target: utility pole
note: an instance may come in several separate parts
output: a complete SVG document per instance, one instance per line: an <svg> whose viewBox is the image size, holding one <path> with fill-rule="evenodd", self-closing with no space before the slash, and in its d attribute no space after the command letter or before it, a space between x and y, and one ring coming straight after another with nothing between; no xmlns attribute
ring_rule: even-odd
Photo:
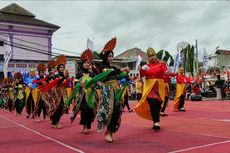
<svg viewBox="0 0 230 153"><path fill-rule="evenodd" d="M198 45L197 40L195 40L195 44L196 52L196 73L198 70Z"/></svg>

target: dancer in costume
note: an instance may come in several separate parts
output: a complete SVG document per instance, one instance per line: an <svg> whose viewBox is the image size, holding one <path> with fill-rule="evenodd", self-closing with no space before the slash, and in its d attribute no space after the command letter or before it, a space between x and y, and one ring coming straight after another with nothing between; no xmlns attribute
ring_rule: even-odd
<svg viewBox="0 0 230 153"><path fill-rule="evenodd" d="M15 103L16 115L21 115L22 112L26 102L26 98L25 85L24 83L22 74L19 72L17 72L14 74L15 84L16 82L15 87L15 96L16 98Z"/></svg>
<svg viewBox="0 0 230 153"><path fill-rule="evenodd" d="M76 99L74 103L73 113L71 117L71 123L72 123L80 110L81 113L81 119L79 124L83 125L83 129L81 133L88 134L91 128L91 124L94 120L95 119L98 101L98 98L95 86L90 87L92 88L85 89L84 84L85 83L97 74L97 72L96 68L92 63L93 59L93 55L91 50L87 49L87 50L83 52L81 56L81 60L83 63L83 65L80 72L76 75L76 79L80 80L79 81L76 86L76 87L78 91L79 92L75 91L72 93L77 93L77 95ZM72 100L71 98L69 104L70 104ZM80 85L80 88L77 87Z"/></svg>
<svg viewBox="0 0 230 153"><path fill-rule="evenodd" d="M173 77L177 75L177 73L169 72L168 74L164 74L163 78L164 82L165 90L165 97L162 108L161 107L160 115L163 116L168 116L165 112L166 106L167 106L170 95L170 92L169 87L170 77Z"/></svg>
<svg viewBox="0 0 230 153"><path fill-rule="evenodd" d="M101 82L101 87L100 102L99 109L97 114L98 124L98 132L102 132L106 127L105 138L107 142L111 142L116 141L116 138L112 135L119 129L121 120L121 116L123 109L123 104L122 97L124 90L126 86L119 88L118 84L119 76L121 72L129 71L129 68L120 68L120 69L114 66L112 66L114 54L113 49L115 48L116 42L116 38L113 38L107 43L102 51L101 50L100 56L103 60L100 66L100 72L104 72L98 76L106 74L106 76L102 77L104 79L99 79Z"/></svg>
<svg viewBox="0 0 230 153"><path fill-rule="evenodd" d="M49 82L46 86L41 89L41 92L46 92L45 97L45 103L48 104L49 111L47 112L50 117L52 123L52 127L57 129L62 128L62 125L60 123L60 119L64 112L64 101L68 100L67 99L66 87L68 86L69 79L65 74L66 57L63 55L61 55L57 58L56 63L58 73L53 81L49 80ZM48 76L49 78L52 76Z"/></svg>
<svg viewBox="0 0 230 153"><path fill-rule="evenodd" d="M140 70L140 77L145 77L144 82L143 93L142 97L138 103L135 108L135 112L141 117L145 119L152 120L153 122L153 130L160 130L160 116L161 104L163 103L165 96L165 89L163 77L165 74L169 74L167 72L167 68L165 64L159 61L154 50L155 49L149 48L147 50L147 54L149 59L149 63L148 64L143 66Z"/></svg>
<svg viewBox="0 0 230 153"><path fill-rule="evenodd" d="M7 109L11 112L13 111L14 99L14 93L13 80L10 78L5 78L4 83L5 83L6 91L6 98L5 109Z"/></svg>
<svg viewBox="0 0 230 153"><path fill-rule="evenodd" d="M43 113L43 118L45 121L46 117L46 105L44 101L45 101L45 94L44 92L40 92L40 90L45 84L45 77L46 65L42 63L40 63L37 65L37 69L39 77L36 81L33 82L36 83L37 83L38 93L37 106L36 104L35 110L33 116L36 117L37 115L38 119L37 117L37 122L40 122L40 115L42 111Z"/></svg>
<svg viewBox="0 0 230 153"><path fill-rule="evenodd" d="M37 79L35 69L31 68L30 70L30 74L28 78L27 76L24 81L27 86L26 89L26 110L27 114L26 118L29 118L33 116L33 114L37 100L37 93L38 91L36 87L38 85L32 82Z"/></svg>
<svg viewBox="0 0 230 153"><path fill-rule="evenodd" d="M181 111L186 111L184 107L186 92L186 83L190 83L189 79L184 75L184 71L182 67L179 67L178 70L178 75L176 77L176 83L177 81L176 90L176 96L173 104L173 108L178 110Z"/></svg>
<svg viewBox="0 0 230 153"><path fill-rule="evenodd" d="M143 91L143 84L142 80L138 74L138 76L136 80L136 84L135 82L136 88L137 100L139 101L141 99Z"/></svg>

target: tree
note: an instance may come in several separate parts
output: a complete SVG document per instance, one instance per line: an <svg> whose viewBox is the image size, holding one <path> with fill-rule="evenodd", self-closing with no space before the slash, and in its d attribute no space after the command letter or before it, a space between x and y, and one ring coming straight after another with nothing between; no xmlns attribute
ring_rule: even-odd
<svg viewBox="0 0 230 153"><path fill-rule="evenodd" d="M165 50L164 56L163 59L162 58L163 53L163 49L158 52L157 53L157 58L161 60L161 59L166 62L166 63L170 62L168 66L173 66L174 64L174 60L172 56L169 52Z"/></svg>

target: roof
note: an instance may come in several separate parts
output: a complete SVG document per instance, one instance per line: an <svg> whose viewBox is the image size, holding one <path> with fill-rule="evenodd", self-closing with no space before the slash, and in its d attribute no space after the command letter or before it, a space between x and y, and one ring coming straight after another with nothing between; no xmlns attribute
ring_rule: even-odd
<svg viewBox="0 0 230 153"><path fill-rule="evenodd" d="M60 28L60 27L54 24L49 23L45 21L40 20L34 17L36 16L29 11L14 3L11 4L1 9L0 10L0 22L12 23L21 24L19 23L24 24L34 25L36 26L49 27L55 29L54 31L55 31Z"/></svg>
<svg viewBox="0 0 230 153"><path fill-rule="evenodd" d="M148 61L147 53L146 53L140 49L135 47L136 48L130 49L120 54L115 57L117 59L123 59L125 61L130 62L137 61L138 55L139 55L141 56L143 61Z"/></svg>
<svg viewBox="0 0 230 153"><path fill-rule="evenodd" d="M223 50L219 49L217 50L216 50L215 54L229 55L230 55L230 50Z"/></svg>

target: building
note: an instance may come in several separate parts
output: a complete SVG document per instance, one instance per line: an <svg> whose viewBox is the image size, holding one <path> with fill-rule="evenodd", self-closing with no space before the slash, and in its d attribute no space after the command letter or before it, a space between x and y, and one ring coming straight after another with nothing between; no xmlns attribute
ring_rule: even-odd
<svg viewBox="0 0 230 153"><path fill-rule="evenodd" d="M133 76L139 73L137 69L136 71L136 66L139 54L141 56L142 60L141 66L143 62L144 63L147 63L148 59L146 52L145 52L140 49L135 47L136 48L134 48L127 50L124 52L120 54L115 57L116 59L120 59L123 64L120 66L129 66L130 70L130 74Z"/></svg>
<svg viewBox="0 0 230 153"><path fill-rule="evenodd" d="M210 54L208 63L209 67L213 68L211 67L217 67L222 70L226 69L227 67L229 70L230 66L230 50L225 50L219 49L213 54L215 55L211 55Z"/></svg>
<svg viewBox="0 0 230 153"><path fill-rule="evenodd" d="M208 63L209 67L226 67L224 66L230 67L230 50L224 50L218 49L214 54L209 56L209 60Z"/></svg>
<svg viewBox="0 0 230 153"><path fill-rule="evenodd" d="M0 68L0 72L4 71L3 70L3 65L6 51L7 49L9 53L12 49L12 55L7 57L10 57L10 61L8 67L9 72L21 71L28 71L28 69L36 67L38 62L46 62L51 59L52 51L52 36L54 32L60 28L59 26L37 19L36 16L29 11L14 3L0 9Z"/></svg>

